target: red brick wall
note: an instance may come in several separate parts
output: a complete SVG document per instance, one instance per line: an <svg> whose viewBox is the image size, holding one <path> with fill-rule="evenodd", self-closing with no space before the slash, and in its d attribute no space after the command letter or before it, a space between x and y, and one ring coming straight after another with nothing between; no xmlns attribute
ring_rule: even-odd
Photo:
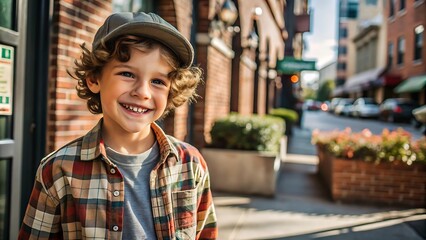
<svg viewBox="0 0 426 240"><path fill-rule="evenodd" d="M197 92L201 97L194 105L194 135L193 142L196 147L201 148L210 141L210 133L211 127L215 119L225 116L229 113L230 109L231 75L231 59L227 57L210 45L198 45L197 50L198 63L204 71L204 84L199 86Z"/></svg>
<svg viewBox="0 0 426 240"><path fill-rule="evenodd" d="M395 205L419 207L426 207L426 164L415 164L408 166L402 163L397 164L393 163L383 163L377 164L361 161L338 159L331 159L332 163L326 164L331 170L331 186L330 186L332 197L335 201L374 203L390 205Z"/></svg>
<svg viewBox="0 0 426 240"><path fill-rule="evenodd" d="M193 143L196 147L201 148L205 146L206 142L210 142L210 130L214 120L227 115L230 109L231 67L231 59L227 57L209 44L205 43L197 43L197 64L204 70L204 84L198 87L197 92L201 97L194 106L194 114L193 131L194 129ZM209 3L213 1L201 0L198 3L198 8L197 33L206 36L209 30L210 21L208 17L209 9L215 7ZM230 47L231 42L231 34L224 32L220 39Z"/></svg>
<svg viewBox="0 0 426 240"><path fill-rule="evenodd" d="M191 36L192 16L192 0L188 0L170 1L163 0L159 1L158 8L158 14L173 25L189 40ZM172 135L181 140L184 140L187 134L188 130L187 126L188 112L188 106L189 105L185 104L178 108L172 113L168 115L165 119L164 129L166 133Z"/></svg>
<svg viewBox="0 0 426 240"><path fill-rule="evenodd" d="M254 74L253 70L248 67L248 66L244 64L240 64L240 77L239 81L240 81L239 87L240 85L239 94L239 103L238 110L239 108L239 113L245 115L249 115L253 113L253 104Z"/></svg>
<svg viewBox="0 0 426 240"><path fill-rule="evenodd" d="M204 132L205 105L206 103L205 97L207 89L206 88L206 74L207 66L208 46L202 45L197 45L197 57L199 65L204 71L204 82L200 85L199 85L197 89L197 93L200 97L194 105L194 115L193 117L194 121L192 126L194 131L193 142L196 147L201 148L205 145Z"/></svg>
<svg viewBox="0 0 426 240"><path fill-rule="evenodd" d="M393 18L387 18L389 15L389 4L385 4L385 19L387 19L387 25L388 29L387 34L387 47L390 41L394 44L393 61L391 69L391 73L401 74L404 79L413 76L421 74L425 74L426 70L426 38L423 36L423 44L422 61L418 62L413 62L414 50L413 51L414 43L414 28L421 24L426 28L426 2L420 0L421 4L414 4L414 0L408 0L406 3L406 8L405 12L399 12L399 1L395 1L395 13ZM405 40L405 52L403 64L402 66L397 65L397 54L398 38L402 36Z"/></svg>
<svg viewBox="0 0 426 240"><path fill-rule="evenodd" d="M231 73L231 59L225 56L213 47L209 47L208 50L206 82L205 105L204 132L205 141L210 143L210 130L215 119L228 115L230 111Z"/></svg>
<svg viewBox="0 0 426 240"><path fill-rule="evenodd" d="M257 114L262 115L266 114L266 98L267 84L267 80L264 78L259 76L258 87L258 103L257 107L258 111Z"/></svg>
<svg viewBox="0 0 426 240"><path fill-rule="evenodd" d="M72 69L74 59L79 58L81 50L79 44L86 42L90 47L92 38L97 29L103 22L105 17L109 15L111 11L111 6L110 1L102 1L98 0L90 1L82 1L62 0L60 1L54 1L53 27L52 32L49 77L48 119L47 150L49 152L84 134L95 125L99 117L91 114L87 109L85 101L81 100L77 97L75 87L77 82L69 77L65 70Z"/></svg>

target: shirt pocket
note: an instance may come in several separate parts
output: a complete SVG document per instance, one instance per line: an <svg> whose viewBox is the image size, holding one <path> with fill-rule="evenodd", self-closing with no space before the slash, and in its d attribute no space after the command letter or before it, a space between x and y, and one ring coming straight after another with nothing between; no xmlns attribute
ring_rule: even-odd
<svg viewBox="0 0 426 240"><path fill-rule="evenodd" d="M197 189L190 189L192 190L178 191L172 192L173 212L175 228L176 228L176 239L195 239L196 234L197 218Z"/></svg>

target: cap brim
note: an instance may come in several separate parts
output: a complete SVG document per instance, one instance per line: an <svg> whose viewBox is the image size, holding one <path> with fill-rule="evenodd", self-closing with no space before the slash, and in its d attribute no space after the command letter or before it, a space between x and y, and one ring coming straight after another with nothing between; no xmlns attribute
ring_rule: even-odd
<svg viewBox="0 0 426 240"><path fill-rule="evenodd" d="M117 37L124 35L133 35L137 36L150 38L155 40L163 44L171 50L178 58L181 62L181 67L187 68L191 66L193 61L194 53L193 49L190 43L186 38L167 27L155 23L143 22L145 23L137 22L129 23L115 29L108 34L102 39L106 42ZM97 48L97 45L93 47Z"/></svg>

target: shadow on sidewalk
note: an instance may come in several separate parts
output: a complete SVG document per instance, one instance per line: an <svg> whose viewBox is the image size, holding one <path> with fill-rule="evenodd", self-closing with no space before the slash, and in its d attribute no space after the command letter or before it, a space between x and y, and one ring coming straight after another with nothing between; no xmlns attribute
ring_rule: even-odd
<svg viewBox="0 0 426 240"><path fill-rule="evenodd" d="M310 239L333 240L340 240L344 239L346 240L369 239L373 240L380 239L426 239L426 214L421 215L415 215L408 217L399 218L377 221L349 226L350 227L343 227L308 233L295 236L283 237L266 238L263 240L306 240ZM416 225L420 227L414 231L408 228L413 225ZM412 219L420 218L420 220L412 220Z"/></svg>
<svg viewBox="0 0 426 240"><path fill-rule="evenodd" d="M389 240L404 239L422 239L417 232L421 232L425 230L426 209L413 209L352 204L342 204L332 201L328 192L317 173L317 167L316 148L310 143L311 133L309 129L294 128L293 134L288 140L287 157L282 163L277 181L276 194L273 198L259 196L222 193L214 192L214 200L218 211L219 239L328 239L385 239Z"/></svg>

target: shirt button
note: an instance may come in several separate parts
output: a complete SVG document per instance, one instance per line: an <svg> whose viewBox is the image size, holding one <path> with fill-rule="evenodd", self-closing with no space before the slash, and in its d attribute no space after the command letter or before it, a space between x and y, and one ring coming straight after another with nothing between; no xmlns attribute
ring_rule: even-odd
<svg viewBox="0 0 426 240"><path fill-rule="evenodd" d="M117 171L113 168L111 168L110 171L111 174L115 174L116 172Z"/></svg>
<svg viewBox="0 0 426 240"><path fill-rule="evenodd" d="M119 227L115 225L114 227L113 225L113 229L112 227L113 231L118 231Z"/></svg>
<svg viewBox="0 0 426 240"><path fill-rule="evenodd" d="M119 191L114 191L113 194L115 197L119 196L120 195Z"/></svg>

